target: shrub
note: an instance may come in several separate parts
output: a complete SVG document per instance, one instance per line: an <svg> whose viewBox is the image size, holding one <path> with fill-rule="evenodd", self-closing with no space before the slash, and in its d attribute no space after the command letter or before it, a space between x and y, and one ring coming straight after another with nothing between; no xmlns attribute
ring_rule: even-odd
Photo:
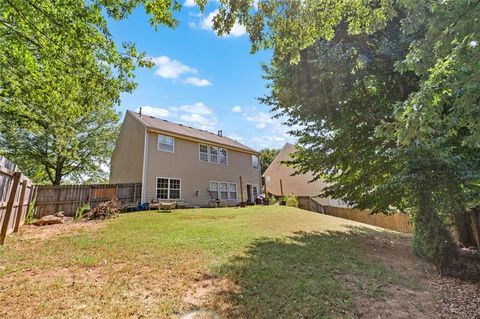
<svg viewBox="0 0 480 319"><path fill-rule="evenodd" d="M414 228L413 237L413 250L417 256L435 265L442 275L448 265L454 260L456 253L455 245L450 234L441 217L433 205L425 204L420 203L413 217Z"/></svg>
<svg viewBox="0 0 480 319"><path fill-rule="evenodd" d="M284 197L284 200L286 204L286 206L294 207L298 207L298 200L296 196L292 193Z"/></svg>
<svg viewBox="0 0 480 319"><path fill-rule="evenodd" d="M74 219L78 219L82 218L85 213L89 211L90 211L91 207L90 209L89 203L85 203L77 209L75 214Z"/></svg>
<svg viewBox="0 0 480 319"><path fill-rule="evenodd" d="M277 198L272 194L270 194L269 199L269 204L272 205L276 204L277 202Z"/></svg>
<svg viewBox="0 0 480 319"><path fill-rule="evenodd" d="M29 206L27 214L25 218L25 224L31 224L34 220L34 210L36 199L36 195L32 200Z"/></svg>

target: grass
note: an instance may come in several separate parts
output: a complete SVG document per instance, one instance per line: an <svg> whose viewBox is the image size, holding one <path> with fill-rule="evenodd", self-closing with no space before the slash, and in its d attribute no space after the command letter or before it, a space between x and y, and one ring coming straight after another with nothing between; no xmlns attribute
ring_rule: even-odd
<svg viewBox="0 0 480 319"><path fill-rule="evenodd" d="M410 288L416 286L403 275L387 269L369 256L360 239L367 234L386 237L393 235L353 222L289 207L272 206L262 207L180 210L174 213L141 212L125 214L115 219L104 222L104 227L87 227L80 231L43 239L25 239L21 236L11 236L1 254L0 287L0 316L51 318L71 317L100 318L167 318L189 310L182 298L205 274L234 283L236 289L207 297L204 304L224 317L241 318L322 318L355 317L358 313L355 307L355 297L377 298L382 296L382 287L391 284L400 284Z"/></svg>

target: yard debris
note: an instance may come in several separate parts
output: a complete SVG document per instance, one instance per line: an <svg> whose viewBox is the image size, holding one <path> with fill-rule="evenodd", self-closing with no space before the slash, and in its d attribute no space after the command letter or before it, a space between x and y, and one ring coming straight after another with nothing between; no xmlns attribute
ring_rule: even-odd
<svg viewBox="0 0 480 319"><path fill-rule="evenodd" d="M115 217L119 214L120 210L120 204L118 201L117 197L113 197L112 200L100 203L100 204L83 215L84 218L92 220L103 219L101 220L105 219Z"/></svg>
<svg viewBox="0 0 480 319"><path fill-rule="evenodd" d="M59 211L61 212L57 212L57 213L53 215L56 217L64 218L65 216L64 217L64 212L63 211Z"/></svg>
<svg viewBox="0 0 480 319"><path fill-rule="evenodd" d="M63 218L64 217L58 217L54 215L46 215L48 216L44 216L34 222L33 221L33 225L38 226L42 226L56 224L61 224L65 222Z"/></svg>

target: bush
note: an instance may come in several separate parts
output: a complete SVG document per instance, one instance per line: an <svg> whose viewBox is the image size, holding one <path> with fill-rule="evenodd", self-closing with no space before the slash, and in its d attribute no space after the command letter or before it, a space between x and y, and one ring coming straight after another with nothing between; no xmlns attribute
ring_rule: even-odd
<svg viewBox="0 0 480 319"><path fill-rule="evenodd" d="M25 224L29 224L33 223L34 219L34 210L36 199L36 195L32 200L29 206L27 214L25 218Z"/></svg>
<svg viewBox="0 0 480 319"><path fill-rule="evenodd" d="M286 204L286 206L294 207L298 207L298 200L296 196L292 193L284 197L284 200Z"/></svg>
<svg viewBox="0 0 480 319"><path fill-rule="evenodd" d="M74 219L78 219L82 218L85 213L89 212L91 208L90 209L89 203L85 203L77 209L75 214Z"/></svg>
<svg viewBox="0 0 480 319"><path fill-rule="evenodd" d="M269 199L269 205L273 205L277 203L277 198L272 194L270 194Z"/></svg>
<svg viewBox="0 0 480 319"><path fill-rule="evenodd" d="M417 256L435 265L442 275L449 264L455 259L456 251L455 245L449 232L445 224L433 205L424 205L420 204L414 214L413 219L414 228L413 237L413 250Z"/></svg>

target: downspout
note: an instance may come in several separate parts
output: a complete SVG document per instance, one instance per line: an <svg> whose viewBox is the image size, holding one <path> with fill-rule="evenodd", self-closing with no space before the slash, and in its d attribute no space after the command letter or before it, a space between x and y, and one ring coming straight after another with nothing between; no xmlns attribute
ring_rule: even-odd
<svg viewBox="0 0 480 319"><path fill-rule="evenodd" d="M148 147L149 142L148 144L149 135L148 130L149 129L145 128L144 143L143 165L142 174L142 188L141 199L141 203L145 203L146 201L146 193L147 183L146 185L147 177L147 167Z"/></svg>

